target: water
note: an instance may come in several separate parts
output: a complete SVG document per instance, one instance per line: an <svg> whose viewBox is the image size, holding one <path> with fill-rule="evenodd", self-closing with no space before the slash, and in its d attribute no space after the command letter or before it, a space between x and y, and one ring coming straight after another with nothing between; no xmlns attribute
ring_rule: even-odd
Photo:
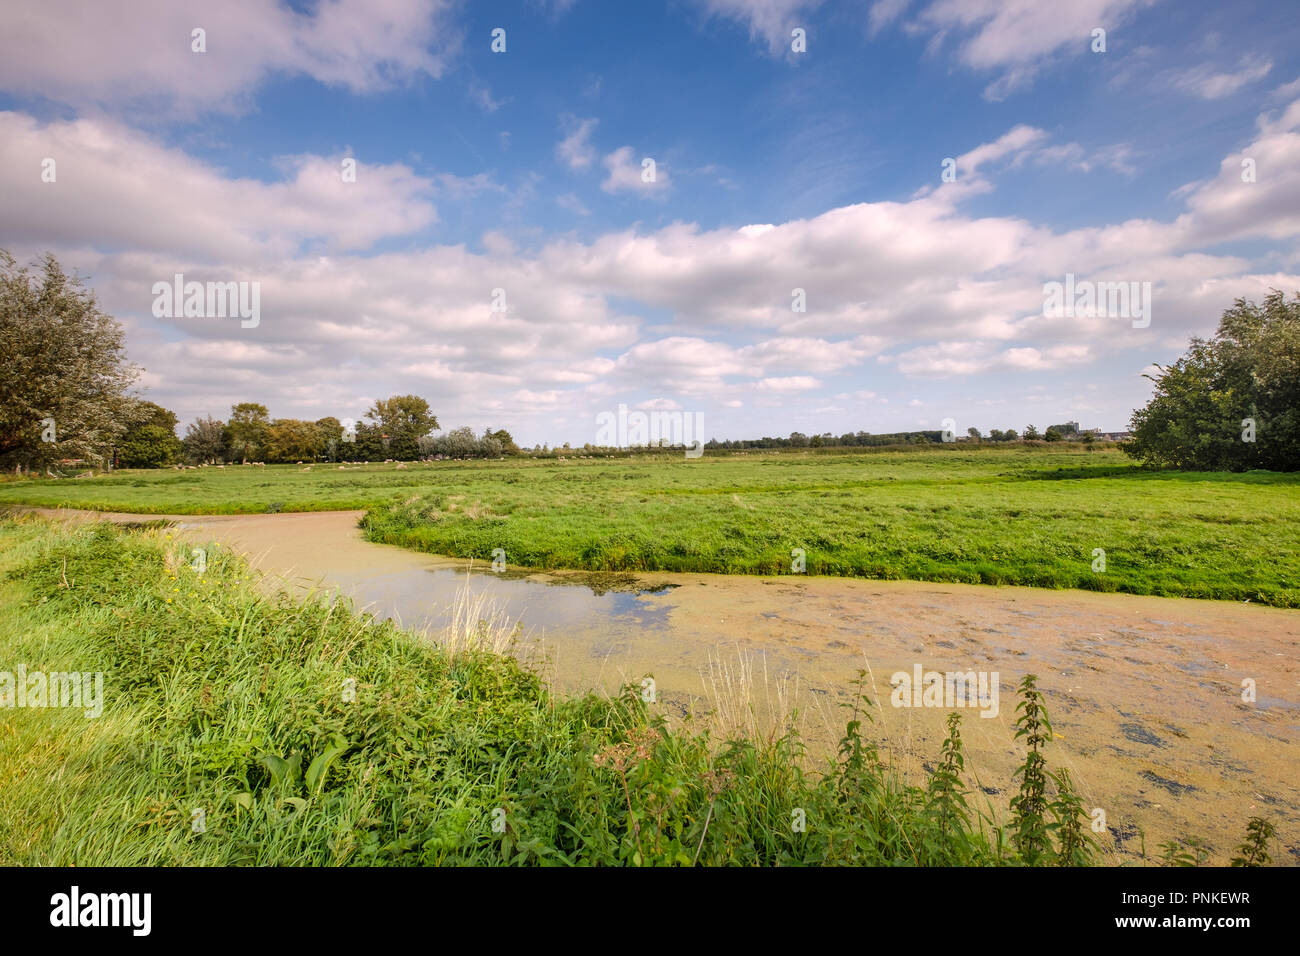
<svg viewBox="0 0 1300 956"><path fill-rule="evenodd" d="M605 590L572 578L495 574L481 565L475 569L434 565L400 570L385 569L379 573L331 573L330 580L370 612L383 617L392 617L418 630L439 630L451 622L451 607L463 592L473 597L485 596L509 618L519 621L527 632L568 634L592 632L603 628L649 630L665 630L671 607L646 600L663 589Z"/></svg>

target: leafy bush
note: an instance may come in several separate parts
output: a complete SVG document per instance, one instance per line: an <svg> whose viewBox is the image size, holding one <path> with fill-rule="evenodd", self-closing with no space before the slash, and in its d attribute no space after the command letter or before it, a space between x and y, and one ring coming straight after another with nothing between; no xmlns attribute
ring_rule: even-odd
<svg viewBox="0 0 1300 956"><path fill-rule="evenodd" d="M1289 471L1300 469L1300 292L1289 301L1276 290L1259 306L1240 298L1223 315L1217 332L1211 340L1192 338L1188 354L1150 378L1157 386L1150 404L1134 413L1131 423L1132 439L1123 446L1125 451L1149 464L1204 470L1240 471L1254 469Z"/></svg>

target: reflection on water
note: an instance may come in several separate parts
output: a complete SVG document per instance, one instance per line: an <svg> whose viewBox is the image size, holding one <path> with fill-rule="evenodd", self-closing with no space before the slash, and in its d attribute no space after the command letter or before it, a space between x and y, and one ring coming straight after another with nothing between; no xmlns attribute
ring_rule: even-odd
<svg viewBox="0 0 1300 956"><path fill-rule="evenodd" d="M648 590L609 590L576 580L508 576L458 567L431 567L402 570L386 569L377 574L362 572L332 574L330 583L338 585L362 607L379 617L392 617L412 628L438 630L450 622L452 605L458 594L467 590L472 597L485 596L511 618L519 621L527 632L539 631L572 634L611 628L649 630L666 628L670 606L647 603L645 596L655 592Z"/></svg>

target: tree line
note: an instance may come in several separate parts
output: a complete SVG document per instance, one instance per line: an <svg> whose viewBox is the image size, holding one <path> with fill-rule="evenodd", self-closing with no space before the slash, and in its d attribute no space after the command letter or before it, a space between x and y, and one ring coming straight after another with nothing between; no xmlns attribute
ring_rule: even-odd
<svg viewBox="0 0 1300 956"><path fill-rule="evenodd" d="M328 416L314 421L271 418L265 405L249 402L234 405L227 422L206 415L188 426L183 438L176 438L177 415L131 392L141 370L127 361L121 324L103 311L79 277L67 275L52 254L20 268L9 253L0 248L0 468L41 472L63 463L149 467L181 462L362 460L493 457L522 453L506 431L460 429L433 436L438 423L425 400L410 394L378 400L355 425ZM1188 352L1170 366L1155 366L1153 399L1133 415L1125 451L1148 465L1203 470L1300 470L1300 292L1289 300L1276 289L1259 305L1239 298L1224 314L1212 339L1192 338ZM727 449L925 444L944 441L943 431L928 430L874 435L862 432L707 442L704 448ZM990 431L989 442L1093 439L1071 423L1049 426L1041 436L1036 427ZM586 445L583 454L619 453ZM552 455L562 450L540 447L529 454ZM986 438L972 427L967 436L982 441Z"/></svg>
<svg viewBox="0 0 1300 956"><path fill-rule="evenodd" d="M721 440L712 439L704 444L705 449L736 450L774 448L870 447L916 444L944 443L944 433L941 429L889 433L847 432L837 436L830 432L810 435L796 431L785 437L763 437L759 439ZM1027 440L1033 441L1092 440L1096 437L1089 431L1081 432L1074 423L1050 426L1041 434L1033 424L1026 426L1023 437L1014 429L992 429L986 436L975 427L967 428L967 437L975 441L1008 442Z"/></svg>
<svg viewBox="0 0 1300 956"><path fill-rule="evenodd" d="M372 461L383 460L407 461L441 455L454 458L493 457L520 453L508 431L487 429L481 437L468 428L455 429L444 435L431 435L439 426L426 401L416 395L399 395L375 402L361 421L354 424L329 416L314 421L288 418L272 419L266 406L250 402L235 404L227 422L207 415L188 425L183 439L175 438L176 415L151 402L143 402L152 412L147 422L129 429L117 447L119 467L159 467L181 462L209 464L251 461L286 463L350 460Z"/></svg>

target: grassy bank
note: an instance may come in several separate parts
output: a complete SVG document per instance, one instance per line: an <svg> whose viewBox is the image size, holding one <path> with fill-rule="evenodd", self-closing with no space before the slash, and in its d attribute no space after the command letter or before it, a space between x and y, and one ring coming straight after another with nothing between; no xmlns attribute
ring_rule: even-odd
<svg viewBox="0 0 1300 956"><path fill-rule="evenodd" d="M1151 472L1129 467L1106 454L998 451L826 458L785 456L707 465L578 467L431 490L416 489L405 499L371 509L363 524L369 539L436 553L489 560L499 547L510 564L546 568L770 574L793 574L799 548L808 574L1117 591L1139 594L1251 601L1284 607L1300 607L1300 478L1262 473L1240 475Z"/></svg>
<svg viewBox="0 0 1300 956"><path fill-rule="evenodd" d="M150 513L252 513L367 508L366 533L373 540L430 552L489 560L499 547L512 565L548 568L792 574L794 549L802 549L808 574L1037 586L1247 601L1286 607L1300 607L1300 476L1269 473L1179 473L1142 470L1114 450L1048 447L935 447L912 451L770 453L706 457L691 461L678 457L416 463L401 469L391 465L239 468L120 473L99 478L0 482L0 502ZM1098 548L1105 552L1105 571L1094 571Z"/></svg>
<svg viewBox="0 0 1300 956"><path fill-rule="evenodd" d="M446 646L417 641L395 627L318 602L263 596L240 561L215 551L201 575L161 530L121 530L105 524L69 528L27 518L0 522L0 670L103 672L103 713L94 719L73 708L0 707L0 863L55 865L222 864L991 864L1088 860L1087 818L1055 784L1037 772L1038 796L1004 834L983 818L962 764L959 734L951 736L925 786L905 786L880 760L862 711L850 714L838 758L806 772L799 737L787 730L763 739L720 740L694 719L671 727L637 696L559 698L512 658L494 652L504 634L469 621Z"/></svg>

